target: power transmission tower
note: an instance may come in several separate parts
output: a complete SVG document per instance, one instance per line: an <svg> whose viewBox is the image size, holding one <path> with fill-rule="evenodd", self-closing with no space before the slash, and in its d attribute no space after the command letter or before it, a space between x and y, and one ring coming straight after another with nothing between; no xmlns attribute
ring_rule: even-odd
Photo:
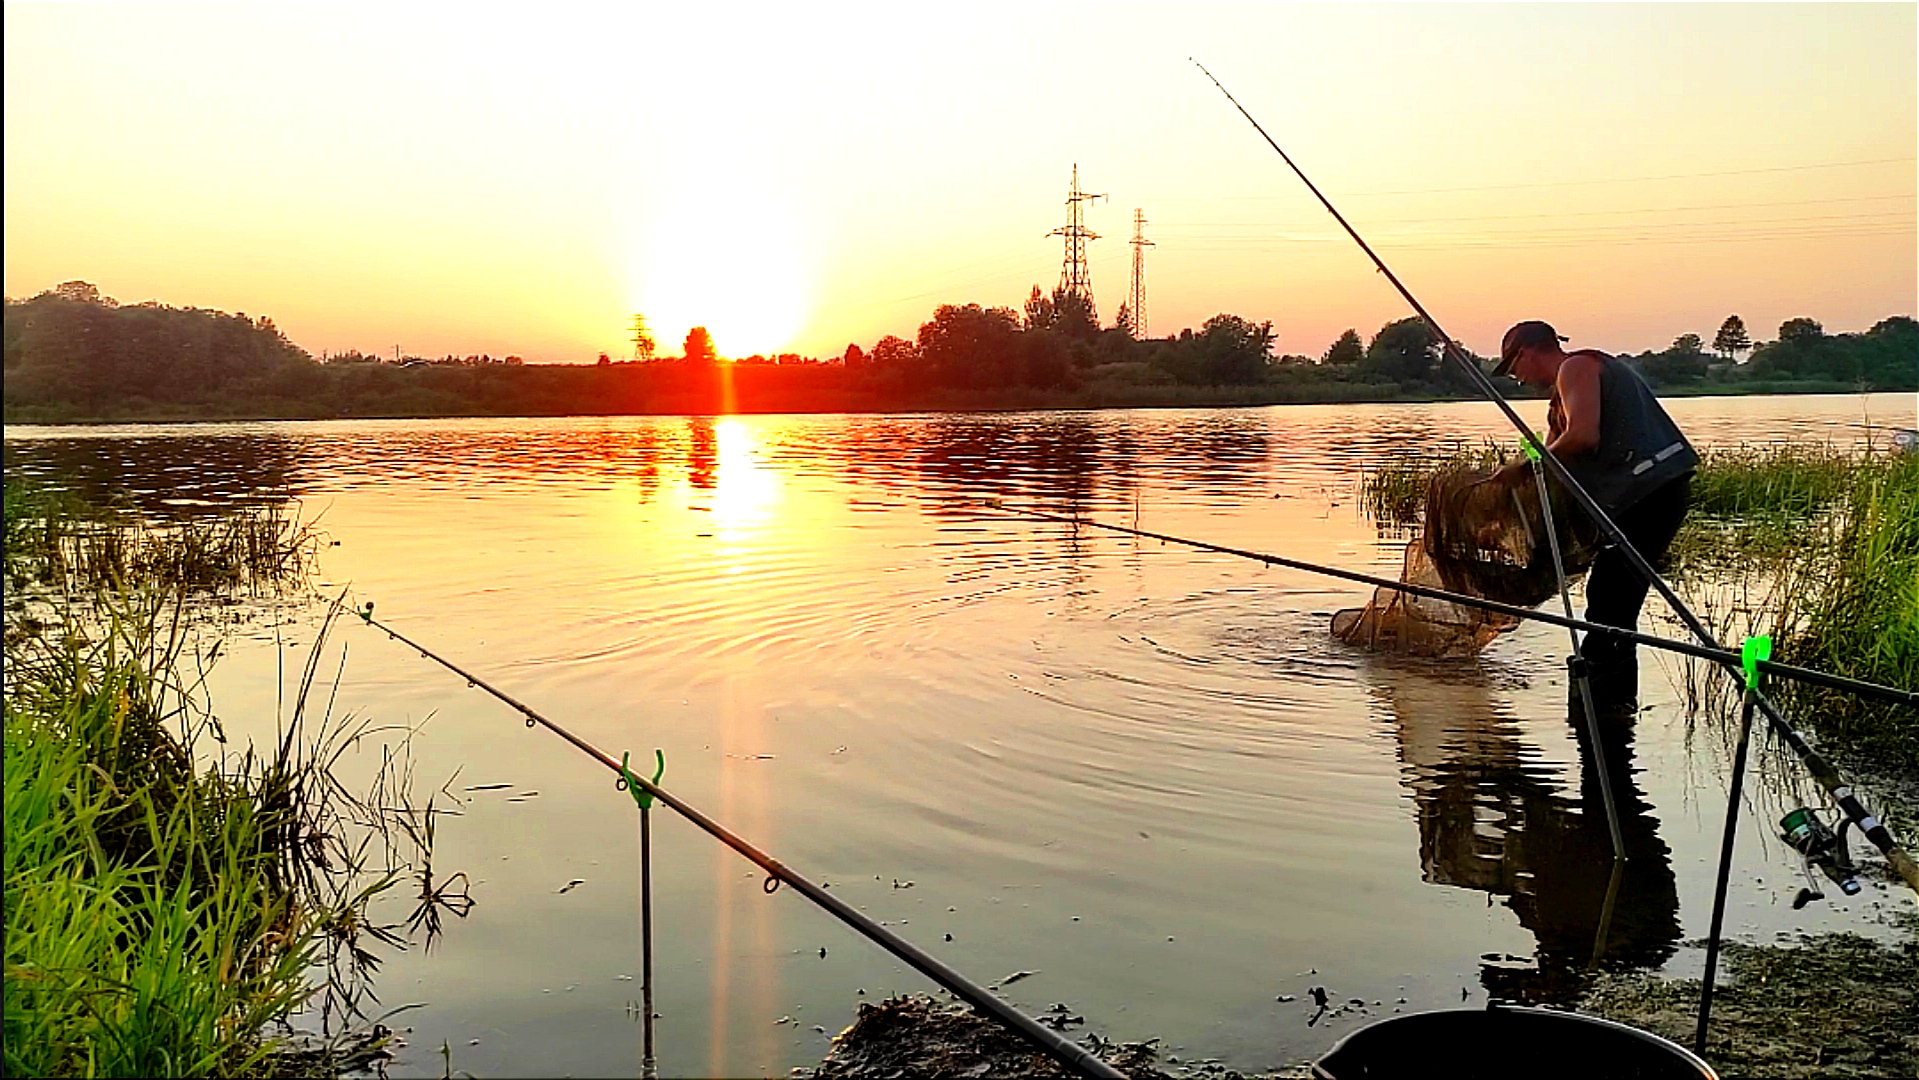
<svg viewBox="0 0 1919 1080"><path fill-rule="evenodd" d="M1084 225L1083 204L1107 197L1103 194L1090 194L1081 192L1075 163L1073 169L1071 186L1066 202L1069 209L1069 223L1046 235L1064 237L1064 258L1059 288L1065 293L1079 297L1086 301L1088 310L1092 310L1093 297L1086 251L1087 242L1099 237Z"/></svg>
<svg viewBox="0 0 1919 1080"><path fill-rule="evenodd" d="M1134 216L1135 231L1130 243L1133 250L1131 283L1128 302L1131 335L1137 340L1144 340L1149 336L1147 318L1144 249L1157 245L1143 236L1143 228L1146 221L1143 216L1143 209L1136 208Z"/></svg>

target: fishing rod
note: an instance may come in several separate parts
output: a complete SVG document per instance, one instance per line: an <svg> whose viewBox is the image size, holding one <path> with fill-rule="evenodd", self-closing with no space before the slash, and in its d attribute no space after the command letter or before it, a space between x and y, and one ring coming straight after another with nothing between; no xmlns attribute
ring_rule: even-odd
<svg viewBox="0 0 1919 1080"><path fill-rule="evenodd" d="M1541 442L1470 355L1453 339L1318 187L1210 71L1193 58L1193 62L1287 164L1419 316L1447 356L1456 360L1482 395L1493 402L1525 440L1533 444L1546 465L1644 579L1661 595L1698 639L1710 646L1720 648L1719 642L1641 554L1620 527L1550 449Z"/></svg>
<svg viewBox="0 0 1919 1080"><path fill-rule="evenodd" d="M1493 402L1526 442L1537 449L1539 457L1639 575L1656 591L1698 640L1717 654L1709 658L1736 676L1743 674L1742 667L1642 554L1613 519L1551 450L1539 440L1472 357L1450 336L1327 197L1255 119L1202 63L1190 59L1292 170L1414 310L1440 344L1444 355L1456 361L1481 394ZM1813 777L1855 825L1886 855L1889 863L1909 886L1919 892L1919 865L1901 849L1884 825L1875 818L1831 764L1819 755L1765 695L1753 689L1755 707L1765 716L1770 730L1793 750Z"/></svg>
<svg viewBox="0 0 1919 1080"><path fill-rule="evenodd" d="M1741 664L1741 654L1472 595L1279 555L1237 548L1095 520L994 503L987 505L1007 513L1140 537L1380 587L1521 619L1542 622L1586 633L1605 636L1718 663ZM1760 661L1757 669L1764 673L1911 708L1919 708L1919 691L1904 690L1771 660Z"/></svg>
<svg viewBox="0 0 1919 1080"><path fill-rule="evenodd" d="M936 958L896 934L710 818L674 794L627 769L623 763L513 697L377 619L371 602L356 612L366 624L418 651L421 657L438 664L522 714L528 727L543 726L647 795L655 798L765 871L769 894L785 883L841 921L994 1020L1008 1028L1076 1074L1098 1080L1126 1080L1124 1075L1084 1048L1045 1027Z"/></svg>

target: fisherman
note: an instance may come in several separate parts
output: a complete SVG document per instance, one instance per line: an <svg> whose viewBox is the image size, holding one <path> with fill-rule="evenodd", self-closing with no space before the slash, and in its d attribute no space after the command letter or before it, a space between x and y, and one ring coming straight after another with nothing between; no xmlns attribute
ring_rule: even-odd
<svg viewBox="0 0 1919 1080"><path fill-rule="evenodd" d="M1528 385L1551 388L1547 447L1606 513L1649 564L1663 571L1665 555L1685 516L1698 455L1636 371L1621 360L1592 348L1566 353L1554 328L1543 321L1527 320L1506 331L1495 375L1509 375ZM1587 582L1586 621L1634 630L1650 583L1610 541L1594 559ZM1580 648L1594 686L1617 707L1636 701L1637 673L1635 646L1631 641L1589 634ZM1502 468L1506 480L1530 465L1523 459Z"/></svg>

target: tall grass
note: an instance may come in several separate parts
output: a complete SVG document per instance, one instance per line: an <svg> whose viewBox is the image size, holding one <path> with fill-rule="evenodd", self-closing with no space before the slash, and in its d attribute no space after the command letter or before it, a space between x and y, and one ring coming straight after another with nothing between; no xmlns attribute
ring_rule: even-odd
<svg viewBox="0 0 1919 1080"><path fill-rule="evenodd" d="M1724 519L1772 515L1806 517L1827 510L1854 487L1856 473L1866 459L1826 444L1785 443L1766 446L1718 448L1705 450L1691 489L1691 514L1702 517Z"/></svg>
<svg viewBox="0 0 1919 1080"><path fill-rule="evenodd" d="M263 592L301 580L312 564L319 539L314 523L302 520L284 503L246 505L218 515L168 523L123 509L92 505L64 491L12 482L5 485L5 574L9 584L109 590L133 584L199 592Z"/></svg>
<svg viewBox="0 0 1919 1080"><path fill-rule="evenodd" d="M5 1070L7 1075L238 1076L282 1069L270 1028L320 996L322 1016L365 1016L379 946L402 947L401 923L378 921L373 904L409 874L430 880L419 821L444 811L411 808L404 759L390 760L364 798L347 793L333 771L341 753L371 731L364 722L333 717L317 672L332 615L315 642L280 740L264 750L229 753L188 662L196 653L194 590L251 588L287 571L267 557L299 541L297 524L281 520L277 534L225 520L192 524L81 543L130 555L107 581L73 557L73 538L111 518L91 515L86 524L30 518L10 489L4 757ZM269 575L181 573L204 562L150 557L151 553L228 551L251 528L261 543L248 558ZM31 504L49 518L69 512L56 501ZM449 893L437 902L463 914L464 893ZM328 1069L327 1056L307 1054L301 1067Z"/></svg>
<svg viewBox="0 0 1919 1080"><path fill-rule="evenodd" d="M262 863L271 858L272 810L222 784L124 786L92 759L91 749L119 750L124 711L114 699L139 673L124 666L108 672L100 691L52 716L8 707L5 720L5 1063L8 1076L232 1076L252 1074L271 1047L256 1034L307 999L306 971L320 952L313 917L273 884ZM105 748L75 741L73 725L108 739Z"/></svg>
<svg viewBox="0 0 1919 1080"><path fill-rule="evenodd" d="M1798 663L1865 680L1905 688L1919 688L1919 455L1872 458L1859 470L1837 521L1828 526L1822 543L1806 545L1783 573L1787 585L1779 618L1784 656ZM1902 770L1919 773L1919 717L1912 710L1790 682L1778 687L1778 693L1820 730Z"/></svg>
<svg viewBox="0 0 1919 1080"><path fill-rule="evenodd" d="M1390 528L1407 528L1418 523L1426 501L1427 492L1433 478L1439 474L1461 469L1483 469L1497 466L1502 460L1503 448L1489 440L1476 448L1459 444L1442 453L1396 457L1363 473L1359 490L1361 508L1373 521Z"/></svg>

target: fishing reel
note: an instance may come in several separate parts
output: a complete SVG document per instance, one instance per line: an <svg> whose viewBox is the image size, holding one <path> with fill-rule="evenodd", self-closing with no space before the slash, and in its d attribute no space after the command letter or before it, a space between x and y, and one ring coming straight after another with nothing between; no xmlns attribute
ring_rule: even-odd
<svg viewBox="0 0 1919 1080"><path fill-rule="evenodd" d="M1781 818L1782 839L1800 854L1803 871L1810 885L1800 890L1792 903L1793 910L1802 909L1807 903L1824 898L1815 866L1847 896L1857 895L1862 887L1856 879L1846 840L1846 831L1853 823L1843 818L1836 833L1811 809L1800 806Z"/></svg>

